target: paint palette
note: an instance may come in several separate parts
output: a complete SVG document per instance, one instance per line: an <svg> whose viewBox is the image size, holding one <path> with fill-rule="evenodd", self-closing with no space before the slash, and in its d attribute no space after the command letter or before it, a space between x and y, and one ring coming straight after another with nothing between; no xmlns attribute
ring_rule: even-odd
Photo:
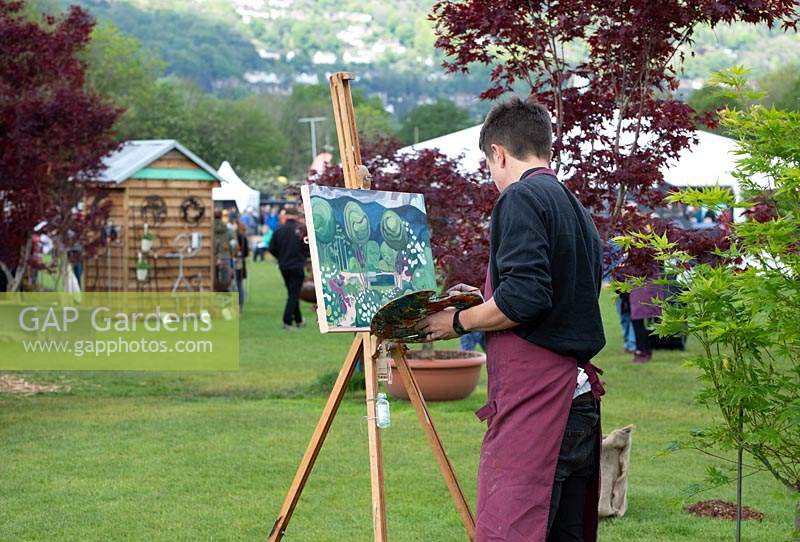
<svg viewBox="0 0 800 542"><path fill-rule="evenodd" d="M416 330L416 326L428 316L449 308L464 309L480 304L484 301L480 293L476 292L460 292L445 296L437 296L434 290L423 290L405 294L385 304L377 311L372 319L370 330L372 334L383 340L387 339L405 342L425 342L425 335Z"/></svg>

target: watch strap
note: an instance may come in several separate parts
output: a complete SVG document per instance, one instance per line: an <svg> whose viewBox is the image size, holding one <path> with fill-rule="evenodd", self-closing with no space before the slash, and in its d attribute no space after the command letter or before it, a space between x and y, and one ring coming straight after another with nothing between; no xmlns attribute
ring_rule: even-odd
<svg viewBox="0 0 800 542"><path fill-rule="evenodd" d="M466 334L466 331L460 322L460 314L463 309L457 309L453 315L453 321L452 325L455 332L460 336Z"/></svg>

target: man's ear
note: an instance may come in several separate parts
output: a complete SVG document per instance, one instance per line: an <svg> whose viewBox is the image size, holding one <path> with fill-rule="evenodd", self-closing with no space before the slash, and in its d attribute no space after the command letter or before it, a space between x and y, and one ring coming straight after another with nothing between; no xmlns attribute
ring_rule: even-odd
<svg viewBox="0 0 800 542"><path fill-rule="evenodd" d="M500 145L496 144L492 144L491 147L493 158L493 163L497 165L498 167L503 168L506 166L506 155L504 147Z"/></svg>

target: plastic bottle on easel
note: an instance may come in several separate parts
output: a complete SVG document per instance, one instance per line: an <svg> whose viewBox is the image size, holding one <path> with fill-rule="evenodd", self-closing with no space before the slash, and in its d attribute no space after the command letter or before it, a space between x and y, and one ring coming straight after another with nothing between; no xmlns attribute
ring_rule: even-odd
<svg viewBox="0 0 800 542"><path fill-rule="evenodd" d="M382 429L390 427L390 406L386 394L382 393L379 393L376 402L376 423L378 427Z"/></svg>

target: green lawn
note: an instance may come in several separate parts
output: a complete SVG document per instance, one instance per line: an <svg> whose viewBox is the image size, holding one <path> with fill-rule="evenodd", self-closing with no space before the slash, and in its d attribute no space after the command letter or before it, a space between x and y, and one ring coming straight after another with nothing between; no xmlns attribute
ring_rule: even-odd
<svg viewBox="0 0 800 542"><path fill-rule="evenodd" d="M251 265L250 293L241 329L241 370L233 373L46 373L25 375L36 382L61 382L71 387L70 393L30 397L0 396L0 540L260 540L266 538L326 398L315 383L320 375L338 370L350 341L350 335L320 335L314 325L295 333L284 332L279 324L284 294L279 276L272 264ZM627 516L601 524L602 541L732 541L733 523L689 517L678 502L683 488L703 478L705 458L689 451L663 458L657 455L666 443L703 424L712 414L692 404L696 374L680 366L683 353L658 353L651 364L634 367L622 352L610 295L603 298L609 345L596 362L605 369L604 428L609 429L635 423ZM306 541L371 541L370 488L363 400L353 393L343 404L292 521L285 540ZM392 402L392 426L383 433L389 536L394 541L464 541L461 525L411 406ZM484 427L471 415L485 400L484 384L471 398L460 402L431 405L432 413L469 498L474 502L477 460ZM764 522L744 524L744 539L750 541L789 541L793 504L779 486L765 475L746 480L745 503L767 513ZM734 499L733 487L704 494L703 498Z"/></svg>

